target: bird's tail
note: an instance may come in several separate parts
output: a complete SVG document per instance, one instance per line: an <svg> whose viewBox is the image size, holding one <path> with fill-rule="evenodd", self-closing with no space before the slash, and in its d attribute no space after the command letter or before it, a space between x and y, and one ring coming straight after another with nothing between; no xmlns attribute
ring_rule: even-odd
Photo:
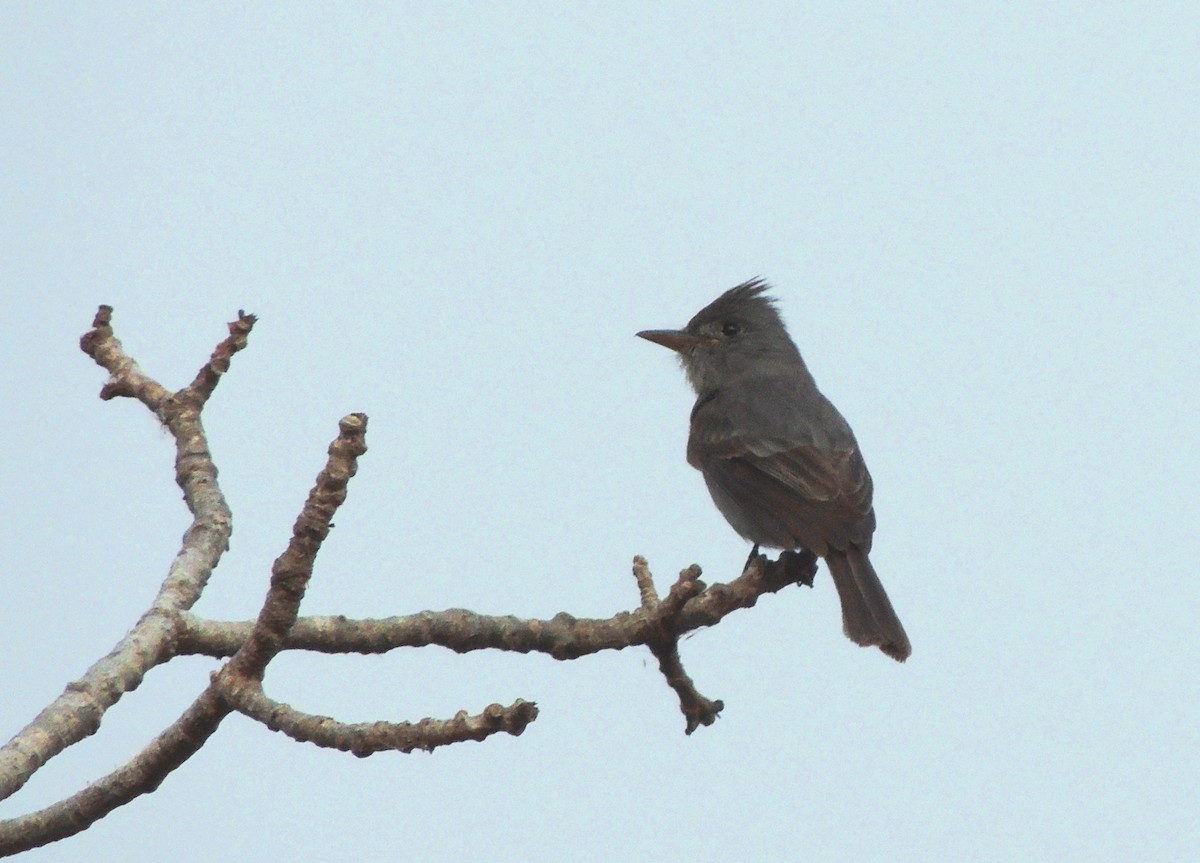
<svg viewBox="0 0 1200 863"><path fill-rule="evenodd" d="M866 553L853 547L846 552L830 549L825 559L841 601L844 631L847 637L861 646L878 646L884 653L901 662L911 654L910 642Z"/></svg>

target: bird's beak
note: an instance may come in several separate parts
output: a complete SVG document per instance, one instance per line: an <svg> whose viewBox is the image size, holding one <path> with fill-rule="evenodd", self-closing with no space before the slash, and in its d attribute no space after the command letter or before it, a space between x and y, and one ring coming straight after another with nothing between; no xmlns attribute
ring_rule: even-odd
<svg viewBox="0 0 1200 863"><path fill-rule="evenodd" d="M681 330L647 330L636 333L637 336L668 348L677 352L682 352L688 350L706 341L705 339Z"/></svg>

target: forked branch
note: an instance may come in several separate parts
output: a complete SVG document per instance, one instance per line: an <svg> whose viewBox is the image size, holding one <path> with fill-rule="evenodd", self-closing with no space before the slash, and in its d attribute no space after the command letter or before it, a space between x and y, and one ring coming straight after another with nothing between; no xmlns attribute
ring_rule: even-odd
<svg viewBox="0 0 1200 863"><path fill-rule="evenodd" d="M100 398L131 397L146 406L171 433L176 448L176 478L194 519L154 601L125 637L0 750L0 800L16 792L50 759L98 730L102 715L154 667L184 653L228 659L185 712L121 767L77 793L42 810L0 822L0 857L77 834L116 808L153 789L204 745L226 716L235 711L298 740L366 756L376 752L425 750L502 733L518 735L539 715L535 703L520 698L507 707L493 703L475 716L463 710L450 719L352 724L306 712L271 699L263 689L264 669L281 650L298 649L329 653L380 653L403 647L442 646L461 653L482 649L545 653L561 661L637 645L649 647L679 700L688 733L715 720L724 705L699 694L679 659L678 639L790 584L811 584L816 565L813 555L788 553L775 562L756 556L736 580L706 587L696 565L685 569L664 600L660 599L645 559L637 556L632 567L640 598L638 609L603 619L577 618L563 612L548 620L483 615L460 609L367 620L298 616L319 550L365 449L366 415L354 413L342 419L326 463L294 525L291 540L273 566L267 595L256 620L243 622L206 620L191 612L228 545L233 518L221 490L200 416L235 354L244 348L257 318L242 311L189 385L173 393L141 371L113 334L111 307L101 306L80 347L109 373Z"/></svg>

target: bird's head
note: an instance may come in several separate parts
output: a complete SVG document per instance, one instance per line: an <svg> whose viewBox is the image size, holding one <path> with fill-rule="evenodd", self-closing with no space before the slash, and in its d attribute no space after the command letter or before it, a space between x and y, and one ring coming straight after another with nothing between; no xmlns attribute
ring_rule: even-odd
<svg viewBox="0 0 1200 863"><path fill-rule="evenodd" d="M771 288L764 279L756 278L730 289L700 311L680 330L648 330L637 333L638 336L666 347L676 352L691 384L697 393L703 393L731 380L792 369L801 362L799 353L789 336L772 298L765 293Z"/></svg>

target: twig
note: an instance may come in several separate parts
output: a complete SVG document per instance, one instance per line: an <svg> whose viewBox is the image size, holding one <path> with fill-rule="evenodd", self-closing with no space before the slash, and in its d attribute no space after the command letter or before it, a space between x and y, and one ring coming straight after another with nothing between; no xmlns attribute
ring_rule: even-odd
<svg viewBox="0 0 1200 863"><path fill-rule="evenodd" d="M450 720L424 719L415 723L402 722L344 723L329 717L306 713L266 697L257 681L247 680L238 688L227 688L223 691L238 711L298 741L349 752L361 757L384 751L411 752L415 750L431 751L442 746L470 740L481 741L498 732L519 736L538 715L536 704L520 699L507 707L494 703L474 717L462 710Z"/></svg>

